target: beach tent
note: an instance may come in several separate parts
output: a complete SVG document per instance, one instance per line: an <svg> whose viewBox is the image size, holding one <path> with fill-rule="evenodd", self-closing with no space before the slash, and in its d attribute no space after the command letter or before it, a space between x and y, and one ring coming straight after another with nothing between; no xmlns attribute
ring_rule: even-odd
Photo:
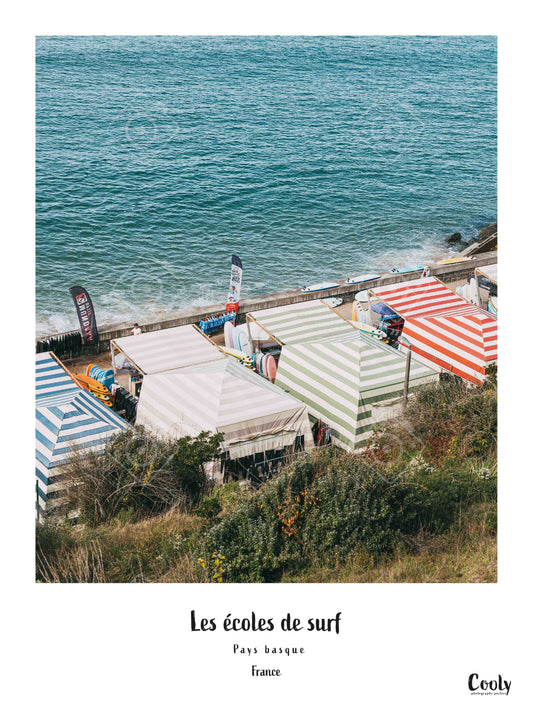
<svg viewBox="0 0 533 711"><path fill-rule="evenodd" d="M411 344L413 355L475 384L481 384L486 376L487 366L497 362L497 320L496 316L474 305L467 305L454 309L449 309L426 316L410 318L405 321L402 334Z"/></svg>
<svg viewBox="0 0 533 711"><path fill-rule="evenodd" d="M283 347L279 363L275 384L307 405L312 416L321 420L332 429L332 441L345 449L353 449L369 438L371 431L377 423L397 413L401 406L399 399L403 394L406 365L406 356L368 334L352 329L350 335L310 342L290 344ZM438 372L412 358L409 382L409 393L425 383L438 380Z"/></svg>
<svg viewBox="0 0 533 711"><path fill-rule="evenodd" d="M372 294L391 307L405 319L402 335L411 343L413 354L424 362L432 364L476 384L483 382L488 365L497 362L497 321L495 316L470 303L433 277L372 289Z"/></svg>
<svg viewBox="0 0 533 711"><path fill-rule="evenodd" d="M342 318L328 306L320 300L314 300L253 312L250 316L282 345L320 340L326 338L353 334L355 329L351 324Z"/></svg>
<svg viewBox="0 0 533 711"><path fill-rule="evenodd" d="M36 403L42 405L46 404L49 398L55 403L60 395L64 395L68 397L74 393L77 393L81 389L51 352L47 352L35 355L36 363L36 383L35 387Z"/></svg>
<svg viewBox="0 0 533 711"><path fill-rule="evenodd" d="M466 300L434 277L427 277L370 289L369 294L377 298L405 319L427 315L447 309L463 306L468 302Z"/></svg>
<svg viewBox="0 0 533 711"><path fill-rule="evenodd" d="M62 465L66 463L73 452L80 452L103 449L107 437L130 427L127 423L108 407L103 404L93 395L76 384L51 353L36 354L36 480L38 513L44 513L55 506L61 487L60 478Z"/></svg>
<svg viewBox="0 0 533 711"><path fill-rule="evenodd" d="M312 437L307 409L301 402L285 394L277 387L233 359L226 359L218 362L206 363L163 373L152 374L145 376L138 406L136 425L143 425L156 434L175 437L195 436L202 432L224 433L223 448L232 459L293 445L297 437L303 436L306 449L312 446Z"/></svg>
<svg viewBox="0 0 533 711"><path fill-rule="evenodd" d="M114 361L115 347L143 374L157 373L206 362L225 360L226 356L205 336L191 324L137 335L119 338L111 341L112 356Z"/></svg>

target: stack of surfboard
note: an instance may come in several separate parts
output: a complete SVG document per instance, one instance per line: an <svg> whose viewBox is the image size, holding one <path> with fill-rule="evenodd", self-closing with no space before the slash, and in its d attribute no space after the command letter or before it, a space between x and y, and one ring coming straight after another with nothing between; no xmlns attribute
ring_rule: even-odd
<svg viewBox="0 0 533 711"><path fill-rule="evenodd" d="M109 407L113 407L113 401L111 393L107 387L93 378L85 374L74 374L73 377L77 384L82 388L93 394L96 398Z"/></svg>
<svg viewBox="0 0 533 711"><path fill-rule="evenodd" d="M277 366L275 358L270 354L259 353L252 356L252 363L255 371L267 378L274 383L277 371Z"/></svg>
<svg viewBox="0 0 533 711"><path fill-rule="evenodd" d="M262 344L266 343L265 338L269 339L268 335L257 323L252 323L248 325L244 324L236 327L233 323L227 322L224 327L225 345L222 349L226 354L234 357L249 368L254 370L265 377L273 381L275 378L277 368L275 359L272 355L260 353L252 353L252 345L249 340L248 329L249 327L252 337Z"/></svg>

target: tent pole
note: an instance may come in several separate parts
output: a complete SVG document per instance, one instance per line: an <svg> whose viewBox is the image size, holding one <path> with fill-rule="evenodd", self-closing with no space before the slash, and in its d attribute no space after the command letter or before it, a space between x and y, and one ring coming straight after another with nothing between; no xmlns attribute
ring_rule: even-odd
<svg viewBox="0 0 533 711"><path fill-rule="evenodd" d="M113 374L114 382L118 383L116 369L115 358L115 354L113 341L111 341L110 345L111 353L111 357Z"/></svg>
<svg viewBox="0 0 533 711"><path fill-rule="evenodd" d="M37 519L37 523L41 522L40 521L39 502L39 497L38 482L36 479L36 505Z"/></svg>
<svg viewBox="0 0 533 711"><path fill-rule="evenodd" d="M404 411L407 406L408 392L410 372L411 358L411 344L409 344L406 358L406 362L404 383L403 406Z"/></svg>

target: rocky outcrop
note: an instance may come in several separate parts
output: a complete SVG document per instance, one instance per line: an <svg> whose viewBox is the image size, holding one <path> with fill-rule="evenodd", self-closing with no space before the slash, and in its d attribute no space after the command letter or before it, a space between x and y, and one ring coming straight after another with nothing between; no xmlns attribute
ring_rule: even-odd
<svg viewBox="0 0 533 711"><path fill-rule="evenodd" d="M479 234L475 239L475 241L480 242L484 241L487 238L497 233L497 223L492 223L480 230Z"/></svg>
<svg viewBox="0 0 533 711"><path fill-rule="evenodd" d="M457 232L455 233L445 239L446 243L455 249L465 249L475 244L480 245L497 233L497 223L492 223L481 229L477 235L467 241L463 239L462 233Z"/></svg>
<svg viewBox="0 0 533 711"><path fill-rule="evenodd" d="M466 244L463 239L461 233L457 232L446 238L446 242L450 245L454 245L455 246L459 245L464 245Z"/></svg>
<svg viewBox="0 0 533 711"><path fill-rule="evenodd" d="M466 247L461 253L462 256L470 256L481 253L493 251L497 249L497 223L492 223L481 230L476 237L469 241Z"/></svg>

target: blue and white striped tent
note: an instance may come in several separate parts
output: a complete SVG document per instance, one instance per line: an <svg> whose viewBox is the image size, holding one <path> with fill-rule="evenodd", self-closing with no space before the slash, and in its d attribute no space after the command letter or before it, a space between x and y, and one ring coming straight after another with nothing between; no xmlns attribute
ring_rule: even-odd
<svg viewBox="0 0 533 711"><path fill-rule="evenodd" d="M36 469L38 505L39 512L43 513L53 507L58 492L61 488L59 467L67 462L73 451L102 450L108 436L131 427L124 420L102 403L92 394L78 386L50 353L36 354Z"/></svg>

